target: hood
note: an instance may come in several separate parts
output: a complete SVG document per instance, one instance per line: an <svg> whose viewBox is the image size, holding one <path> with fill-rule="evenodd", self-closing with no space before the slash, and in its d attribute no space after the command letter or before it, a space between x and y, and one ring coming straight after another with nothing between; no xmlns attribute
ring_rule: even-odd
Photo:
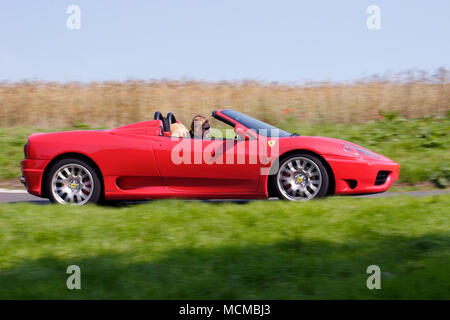
<svg viewBox="0 0 450 320"><path fill-rule="evenodd" d="M294 136L287 138L280 138L280 145L283 145L282 140L284 139L289 140L289 145L295 145L296 148L302 148L313 151L319 154L324 155L347 157L365 159L387 161L392 161L392 160L380 154L374 152L364 147L348 141L328 137L310 136Z"/></svg>

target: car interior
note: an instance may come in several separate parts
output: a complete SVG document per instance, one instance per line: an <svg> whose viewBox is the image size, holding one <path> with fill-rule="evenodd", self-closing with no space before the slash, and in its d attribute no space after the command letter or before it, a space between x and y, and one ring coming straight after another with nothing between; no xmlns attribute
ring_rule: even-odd
<svg viewBox="0 0 450 320"><path fill-rule="evenodd" d="M161 121L163 125L162 130L162 134L166 136L189 138L190 138L190 134L188 129L179 121L177 121L175 115L171 112L168 113L166 117L163 116L161 112L157 111L154 114L154 120L161 120Z"/></svg>
<svg viewBox="0 0 450 320"><path fill-rule="evenodd" d="M162 129L161 127L162 135L165 136L177 137L186 138L191 138L190 131L179 121L177 121L175 115L170 111L165 118L159 110L154 113L154 120L161 120L162 124ZM214 135L207 138L202 139L209 139L214 140L218 139L227 140L235 140L240 138L233 134L233 136L215 137ZM213 114L213 118L209 120L218 122L223 125L224 123L227 127L229 124L225 122L214 119L214 112Z"/></svg>

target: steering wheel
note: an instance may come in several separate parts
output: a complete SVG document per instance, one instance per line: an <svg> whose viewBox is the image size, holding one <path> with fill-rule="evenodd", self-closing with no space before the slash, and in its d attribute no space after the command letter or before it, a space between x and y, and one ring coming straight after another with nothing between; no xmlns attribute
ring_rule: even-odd
<svg viewBox="0 0 450 320"><path fill-rule="evenodd" d="M173 113L171 112L169 112L166 117L169 123L169 125L170 125L177 122L177 121Z"/></svg>

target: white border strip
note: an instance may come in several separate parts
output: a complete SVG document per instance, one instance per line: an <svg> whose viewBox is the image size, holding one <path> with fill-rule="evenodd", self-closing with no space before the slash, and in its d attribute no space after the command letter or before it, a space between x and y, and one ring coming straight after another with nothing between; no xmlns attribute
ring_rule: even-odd
<svg viewBox="0 0 450 320"><path fill-rule="evenodd" d="M25 190L21 189L22 190L5 189L0 188L0 193L18 193L22 194L25 193L29 193Z"/></svg>

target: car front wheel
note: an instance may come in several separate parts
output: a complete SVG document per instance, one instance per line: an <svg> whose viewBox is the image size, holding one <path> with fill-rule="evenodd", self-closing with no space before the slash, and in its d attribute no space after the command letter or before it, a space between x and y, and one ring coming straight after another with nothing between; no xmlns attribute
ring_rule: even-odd
<svg viewBox="0 0 450 320"><path fill-rule="evenodd" d="M321 161L315 156L308 154L299 153L299 154L292 155L280 161L280 165L277 173L272 176L272 182L279 197L281 199L296 201L309 200L311 199L324 197L327 193L329 184L329 179L327 171Z"/></svg>
<svg viewBox="0 0 450 320"><path fill-rule="evenodd" d="M63 204L82 205L89 203L96 203L100 200L101 192L101 186L99 177L95 170L86 161L74 158L72 159L63 159L55 163L49 171L47 179L47 193L51 202Z"/></svg>

